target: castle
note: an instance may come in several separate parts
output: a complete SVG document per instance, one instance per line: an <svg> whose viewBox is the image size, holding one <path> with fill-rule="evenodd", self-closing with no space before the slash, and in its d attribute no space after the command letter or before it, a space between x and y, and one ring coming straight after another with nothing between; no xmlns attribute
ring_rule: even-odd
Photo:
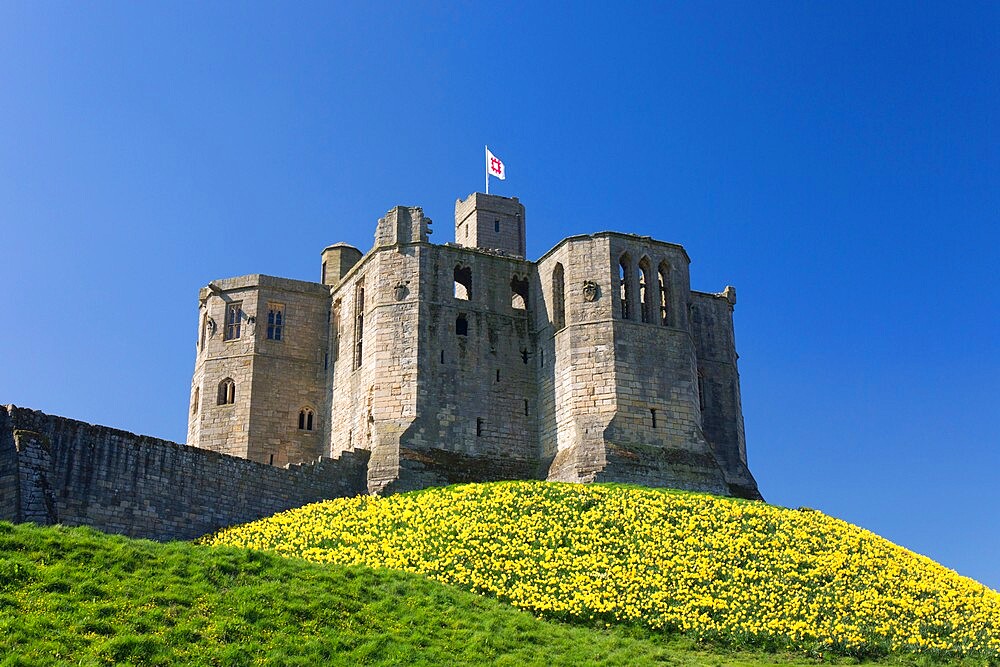
<svg viewBox="0 0 1000 667"><path fill-rule="evenodd" d="M730 286L717 295L689 289L689 258L682 246L630 234L603 232L566 238L534 262L525 258L525 209L518 199L475 193L455 205L455 243L431 244L431 221L416 207L395 207L377 222L373 247L366 254L342 242L324 249L319 283L256 275L216 280L200 290L197 354L192 383L187 445L279 467L366 451L368 492L385 493L450 483L507 479L627 482L759 499L759 491L747 465L732 317L736 291Z"/></svg>

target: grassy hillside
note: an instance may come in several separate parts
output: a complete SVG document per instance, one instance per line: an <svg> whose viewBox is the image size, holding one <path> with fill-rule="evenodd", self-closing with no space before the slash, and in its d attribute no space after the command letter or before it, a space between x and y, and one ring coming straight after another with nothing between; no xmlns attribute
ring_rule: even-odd
<svg viewBox="0 0 1000 667"><path fill-rule="evenodd" d="M245 665L588 665L803 665L801 660L741 653L714 653L687 640L627 628L595 629L542 620L498 602L403 572L308 563L247 550L201 547L185 543L160 544L105 535L85 528L41 528L0 522L0 665L116 665L120 664Z"/></svg>
<svg viewBox="0 0 1000 667"><path fill-rule="evenodd" d="M814 511L783 509L759 503L635 487L510 482L441 488L383 498L364 497L319 503L219 533L205 542L264 549L321 563L362 564L413 572L505 601L541 616L607 627L635 624L735 646L865 656L904 652L938 656L965 656L996 663L1000 658L1000 594L862 529Z"/></svg>

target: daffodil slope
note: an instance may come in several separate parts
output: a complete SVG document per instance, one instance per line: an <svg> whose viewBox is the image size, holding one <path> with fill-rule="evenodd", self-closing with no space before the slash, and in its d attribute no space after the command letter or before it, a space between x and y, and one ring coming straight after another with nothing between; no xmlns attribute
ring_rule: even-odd
<svg viewBox="0 0 1000 667"><path fill-rule="evenodd" d="M1000 594L860 528L815 511L786 509L755 502L635 487L511 482L455 486L381 498L362 497L318 503L205 537L206 543L250 547L320 562L367 565L416 572L551 617L635 622L730 642L871 654L893 651L926 651L1000 659Z"/></svg>

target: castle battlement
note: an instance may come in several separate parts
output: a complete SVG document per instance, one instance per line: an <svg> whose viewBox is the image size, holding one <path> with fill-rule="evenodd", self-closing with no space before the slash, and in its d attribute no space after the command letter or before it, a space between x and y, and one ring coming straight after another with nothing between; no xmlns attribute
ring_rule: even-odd
<svg viewBox="0 0 1000 667"><path fill-rule="evenodd" d="M323 249L320 281L313 283L255 274L213 281L199 292L199 331L186 444L279 467L360 450L368 452L368 491L388 492L456 482L532 478L569 481L615 481L698 490L755 498L760 496L747 466L732 318L736 290L713 294L690 290L687 253L681 245L613 231L567 237L536 261L525 259L525 209L518 199L475 193L455 204L455 243L434 244L430 240L432 222L419 207L394 206L377 223L372 248L365 253L341 242Z"/></svg>

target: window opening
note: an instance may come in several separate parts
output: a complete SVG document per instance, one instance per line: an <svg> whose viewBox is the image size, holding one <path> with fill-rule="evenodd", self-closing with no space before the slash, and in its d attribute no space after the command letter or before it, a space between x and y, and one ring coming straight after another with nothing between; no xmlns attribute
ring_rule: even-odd
<svg viewBox="0 0 1000 667"><path fill-rule="evenodd" d="M524 402L524 415L527 416L529 415L529 403L527 399L524 399L523 404Z"/></svg>
<svg viewBox="0 0 1000 667"><path fill-rule="evenodd" d="M321 278L321 282L322 284L326 284L327 274L327 262L323 262L322 265Z"/></svg>
<svg viewBox="0 0 1000 667"><path fill-rule="evenodd" d="M564 269L562 263L557 263L553 271L552 278L553 325L555 330L559 330L565 326L565 308L564 285Z"/></svg>
<svg viewBox="0 0 1000 667"><path fill-rule="evenodd" d="M282 341L284 314L284 304L269 303L267 307L268 308L267 323L267 339L278 341Z"/></svg>
<svg viewBox="0 0 1000 667"><path fill-rule="evenodd" d="M198 413L200 401L200 388L196 386L195 390L192 405L192 413L193 415Z"/></svg>
<svg viewBox="0 0 1000 667"><path fill-rule="evenodd" d="M668 303L669 277L670 267L665 261L660 263L658 270L659 284L660 318L662 326L669 326L669 314Z"/></svg>
<svg viewBox="0 0 1000 667"><path fill-rule="evenodd" d="M364 311L365 303L365 293L364 284L362 280L356 287L355 302L355 343L354 368L357 369L361 367L363 356Z"/></svg>
<svg viewBox="0 0 1000 667"><path fill-rule="evenodd" d="M444 350L441 350L440 355L440 363L443 364L445 363L445 354Z"/></svg>
<svg viewBox="0 0 1000 667"><path fill-rule="evenodd" d="M234 404L235 400L235 382L230 378L226 378L220 382L218 389L217 405L221 405Z"/></svg>
<svg viewBox="0 0 1000 667"><path fill-rule="evenodd" d="M460 314L456 319L456 334L460 336L468 336L468 322L464 314Z"/></svg>
<svg viewBox="0 0 1000 667"><path fill-rule="evenodd" d="M274 461L274 454L270 454L269 459L269 465L272 465L273 467Z"/></svg>
<svg viewBox="0 0 1000 667"><path fill-rule="evenodd" d="M298 425L299 430L313 431L314 413L312 409L308 408L304 408L299 412Z"/></svg>
<svg viewBox="0 0 1000 667"><path fill-rule="evenodd" d="M621 257L619 264L620 269L619 274L619 282L620 314L622 319L630 319L631 315L630 311L631 285L631 261L629 255L626 254Z"/></svg>
<svg viewBox="0 0 1000 667"><path fill-rule="evenodd" d="M340 325L341 300L339 299L333 303L332 318L332 344L333 360L336 361L339 359Z"/></svg>
<svg viewBox="0 0 1000 667"><path fill-rule="evenodd" d="M650 411L652 420L652 427L655 428L657 427L657 420L656 409L651 407Z"/></svg>
<svg viewBox="0 0 1000 667"><path fill-rule="evenodd" d="M324 370L328 370L329 366L329 353L324 352Z"/></svg>
<svg viewBox="0 0 1000 667"><path fill-rule="evenodd" d="M653 322L652 308L651 281L651 270L649 264L648 259L644 257L640 260L639 267L639 292L641 308L641 321L645 323L649 323Z"/></svg>
<svg viewBox="0 0 1000 667"><path fill-rule="evenodd" d="M706 406L706 400L704 382L704 378L703 374L701 370L698 370L698 384L699 406L701 410L704 410Z"/></svg>
<svg viewBox="0 0 1000 667"><path fill-rule="evenodd" d="M496 372L496 382L500 382L500 369L497 369Z"/></svg>
<svg viewBox="0 0 1000 667"><path fill-rule="evenodd" d="M203 351L205 347L208 325L208 316L206 312L202 317L201 325L200 338L200 343L199 348Z"/></svg>
<svg viewBox="0 0 1000 667"><path fill-rule="evenodd" d="M484 421L482 418L477 418L476 433L477 437L482 436Z"/></svg>
<svg viewBox="0 0 1000 667"><path fill-rule="evenodd" d="M521 355L523 363L526 364L528 363L529 354L527 349L525 348L521 350Z"/></svg>
<svg viewBox="0 0 1000 667"><path fill-rule="evenodd" d="M494 226L494 231L499 234L500 228L500 223L499 219L495 219Z"/></svg>
<svg viewBox="0 0 1000 667"><path fill-rule="evenodd" d="M225 327L225 340L232 340L239 339L241 334L242 302L234 302L227 305Z"/></svg>
<svg viewBox="0 0 1000 667"><path fill-rule="evenodd" d="M514 309L523 310L527 308L528 300L528 278L520 279L515 275L512 279L510 284L511 288L511 304Z"/></svg>
<svg viewBox="0 0 1000 667"><path fill-rule="evenodd" d="M457 299L470 300L472 291L472 274L471 267L463 267L457 264L454 270L454 297Z"/></svg>

